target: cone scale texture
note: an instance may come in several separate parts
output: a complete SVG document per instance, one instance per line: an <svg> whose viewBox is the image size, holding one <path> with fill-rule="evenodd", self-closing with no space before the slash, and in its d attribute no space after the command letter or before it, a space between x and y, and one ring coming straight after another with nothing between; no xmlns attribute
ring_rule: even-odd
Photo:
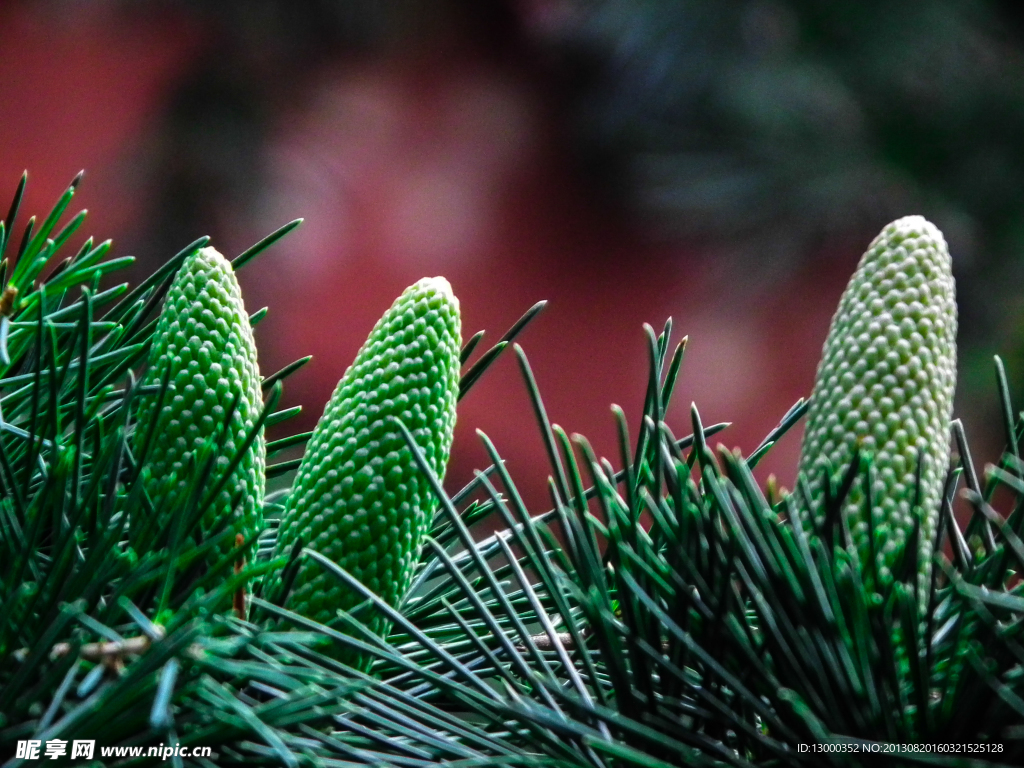
<svg viewBox="0 0 1024 768"><path fill-rule="evenodd" d="M155 414L157 395L144 396L139 410L136 434L141 439L154 430L147 462L146 488L159 514L173 511L184 503L189 483L188 460L222 426L237 395L238 405L220 442L211 483L221 476L257 420L262 406L261 382L252 330L230 262L212 247L206 247L185 259L171 286L156 327L145 383L159 386L163 376L168 376L168 387L161 411ZM225 517L233 531L248 538L261 526L265 481L265 440L261 432L224 488L201 518L204 530L211 531ZM228 553L236 545L233 536L224 541L218 556Z"/></svg>
<svg viewBox="0 0 1024 768"><path fill-rule="evenodd" d="M452 442L459 380L461 331L458 301L444 277L424 278L406 290L378 322L336 388L308 444L283 515L277 541L277 554L287 554L300 536L304 544L331 559L391 605L396 605L410 585L424 535L437 502L403 437L388 417L398 417L409 430L438 478L443 478ZM324 624L336 616L338 609L350 610L363 600L311 559L302 559L287 608Z"/></svg>
<svg viewBox="0 0 1024 768"><path fill-rule="evenodd" d="M950 454L949 431L955 382L957 313L950 257L942 232L921 216L909 216L889 224L868 247L841 299L824 348L813 391L801 454L800 470L816 496L820 497L826 458L835 472L846 471L858 443L863 454L871 454L875 469L872 501L879 580L890 580L896 557L914 528L913 509L918 450L923 458L918 572L923 579L929 571L936 524ZM868 565L868 530L863 482L856 481L844 507L862 564Z"/></svg>

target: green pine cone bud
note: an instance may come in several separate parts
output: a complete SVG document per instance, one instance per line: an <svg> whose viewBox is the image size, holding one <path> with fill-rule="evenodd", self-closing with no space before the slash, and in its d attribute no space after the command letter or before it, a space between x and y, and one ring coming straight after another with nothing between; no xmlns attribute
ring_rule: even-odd
<svg viewBox="0 0 1024 768"><path fill-rule="evenodd" d="M950 255L940 230L920 216L908 216L889 224L869 246L842 297L825 344L812 395L800 460L800 472L820 500L826 459L835 472L846 471L858 443L863 454L873 456L874 474L872 505L879 581L887 582L914 526L913 508L919 450L923 459L918 572L922 581L928 577L939 509L950 455L950 424L955 383L957 313ZM844 507L862 565L868 566L869 546L863 481L856 481Z"/></svg>
<svg viewBox="0 0 1024 768"><path fill-rule="evenodd" d="M281 520L277 542L277 554L288 554L299 537L307 546L329 558L391 605L397 604L410 585L424 534L437 503L399 429L388 417L397 417L411 432L437 478L443 478L453 437L459 384L461 326L458 301L446 279L426 277L404 291L376 325L335 390L309 442ZM348 611L364 601L313 560L303 559L293 584L288 608L324 624L336 617L338 608ZM385 624L379 617L367 623L378 632Z"/></svg>
<svg viewBox="0 0 1024 768"><path fill-rule="evenodd" d="M236 410L220 439L211 483L218 481L256 422L262 407L261 381L253 335L237 281L229 261L212 247L206 247L186 258L169 289L155 332L144 384L159 385L165 375L169 383L159 414L155 414L157 395L143 396L135 435L140 444L153 429L144 482L158 514L173 511L186 502L191 479L188 475L189 460L207 440L222 428L235 397L240 395ZM248 539L262 524L262 510L265 485L265 441L262 431L243 457L233 477L202 516L203 532L221 530L221 521L227 517L232 530ZM235 537L227 537L217 554L209 558L210 565L235 547Z"/></svg>

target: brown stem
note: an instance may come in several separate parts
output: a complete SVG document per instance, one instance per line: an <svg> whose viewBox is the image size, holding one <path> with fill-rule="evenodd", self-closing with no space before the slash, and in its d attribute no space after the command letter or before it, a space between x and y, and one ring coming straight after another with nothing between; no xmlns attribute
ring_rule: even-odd
<svg viewBox="0 0 1024 768"><path fill-rule="evenodd" d="M79 650L80 656L85 660L113 665L122 664L126 656L138 656L145 652L151 645L151 638L145 635L130 638L120 641L108 641L84 644ZM66 655L72 651L72 644L65 642L54 644L50 654L51 658L55 659ZM163 629L157 625L158 636L163 637Z"/></svg>
<svg viewBox="0 0 1024 768"><path fill-rule="evenodd" d="M18 289L13 286L7 286L0 295L0 315L10 317L14 311L14 302L18 295Z"/></svg>

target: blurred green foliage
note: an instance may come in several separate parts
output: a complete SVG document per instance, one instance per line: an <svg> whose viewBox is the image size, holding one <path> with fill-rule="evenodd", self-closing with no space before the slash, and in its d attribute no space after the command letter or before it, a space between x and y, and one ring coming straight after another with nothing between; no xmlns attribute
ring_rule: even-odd
<svg viewBox="0 0 1024 768"><path fill-rule="evenodd" d="M639 215L651 237L709 244L708 255L738 260L734 278L771 292L784 286L786 274L812 258L834 257L844 273L864 243L888 220L920 212L943 229L953 255L961 319L961 399L973 411L967 421L988 422L996 406L991 394L991 353L1003 354L1015 390L1024 390L1024 296L1014 289L1024 274L1024 12L1011 0L916 0L901 3L843 0L752 0L714 4L692 0L540 0L530 3L415 2L385 5L372 2L161 0L160 5L189 9L215 39L168 106L152 174L162 182L150 239L171 249L185 232L209 231L211 211L240 204L259 183L267 123L285 96L322 60L353 53L380 55L451 39L444 32L458 29L489 55L503 56L560 104L561 147L621 208Z"/></svg>
<svg viewBox="0 0 1024 768"><path fill-rule="evenodd" d="M574 141L586 166L646 218L663 237L701 236L777 273L813 255L844 252L828 246L865 238L895 216L919 212L936 222L950 242L958 284L967 385L979 377L971 374L983 362L986 391L990 388L990 356L997 348L1007 354L1018 382L1024 374L1021 296L1015 288L1024 272L1024 28L1017 4L975 1L920 0L904 3L804 0L707 3L683 0L604 0L594 3L573 2L560 24L549 25L549 45L563 69L574 73L575 97L568 108ZM753 279L765 278L765 270L752 270Z"/></svg>

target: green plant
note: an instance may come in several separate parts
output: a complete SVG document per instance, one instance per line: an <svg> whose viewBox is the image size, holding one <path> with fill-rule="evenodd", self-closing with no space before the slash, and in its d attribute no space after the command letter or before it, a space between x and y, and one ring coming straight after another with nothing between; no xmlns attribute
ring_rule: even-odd
<svg viewBox="0 0 1024 768"><path fill-rule="evenodd" d="M435 501L398 429L398 422L410 429L435 476L443 477L454 433L459 380L461 325L458 302L445 278L424 278L406 290L378 322L337 386L309 442L282 517L277 536L277 554L286 555L298 544L307 544L345 569L392 606L408 590ZM296 613L329 625L339 608L350 610L363 600L314 562L305 559L285 584L290 594L288 603ZM383 627L371 616L367 622L379 632Z"/></svg>
<svg viewBox="0 0 1024 768"><path fill-rule="evenodd" d="M191 253L181 265L171 285L158 320L143 383L156 393L141 396L135 432L135 453L145 458L144 484L157 516L151 522L143 518L130 521L130 539L138 548L140 538L172 518L180 523L188 506L189 475L203 464L202 451L211 451L217 456L210 479L216 482L230 465L236 471L223 485L218 497L207 505L201 525L207 531L221 527L221 520L231 520L229 532L253 542L261 528L265 479L266 447L262 430L252 431L262 405L261 382L252 330L230 262L212 247L205 247ZM232 536L208 556L211 562L230 552L237 544Z"/></svg>
<svg viewBox="0 0 1024 768"><path fill-rule="evenodd" d="M934 225L917 215L890 223L869 246L842 297L826 342L814 385L799 466L810 494L823 495L831 469L840 471L857 462L859 452L873 457L875 480L869 489L856 482L850 487L842 514L864 566L868 589L891 580L902 559L910 571L920 574L922 588L927 588L932 549L950 454L950 424L956 378L956 341L957 311L949 253L943 236ZM814 526L827 525L821 507Z"/></svg>
<svg viewBox="0 0 1024 768"><path fill-rule="evenodd" d="M631 438L624 410L612 408L621 444L615 463L595 455L586 439L550 424L526 353L514 347L551 464L551 510L527 510L494 443L480 435L492 461L462 490L443 489L437 457L402 418L393 425L437 502L405 596L376 594L341 560L308 546L278 546L273 524L260 537L254 559L236 572L234 552L207 561L234 534L228 518L196 529L227 479L215 479L216 452L198 451L180 517L128 546L134 519L157 520L143 477L146 458L134 443L139 397L159 396L159 385L137 381L158 325L156 312L181 264L207 243L192 244L137 288L100 288L99 278L124 264L90 242L62 266L50 267L82 218L54 233L75 186L16 251L8 247L20 193L0 232L8 290L0 311L0 748L11 754L18 739L93 739L103 745L213 745L216 759L176 756L177 765L640 766L964 765L962 756L898 745L973 745L973 765L1018 765L1024 760L1024 684L1021 673L1024 602L1016 576L1024 567L1024 470L1019 443L1022 429L997 362L1008 448L999 464L977 477L960 423L952 423L958 454L938 500L932 573L924 584L907 568L869 588L868 567L844 533L850 489L872 485L878 460L863 454L806 499L813 528L805 530L796 496L761 492L751 470L809 409L799 401L748 458L708 443L726 424L705 426L691 405L689 435L676 437L665 420L684 360L685 342L671 347L671 322L660 336L646 326L650 383ZM329 625L294 611L272 584L286 569L313 567L355 596ZM540 310L540 304L469 365L482 334L473 335L461 351L460 398ZM245 439L295 411L278 409L282 381L304 358L261 381L266 398ZM246 583L259 583L248 620L225 608L227 599ZM264 498L265 518L278 521L291 503L286 489ZM951 511L959 482L974 514L963 531ZM233 260L236 271L294 226L293 222ZM267 443L268 457L310 438L301 433ZM266 466L271 479L299 465L290 459ZM109 766L160 762L142 756L106 760ZM998 489L1013 510L1005 517L994 509Z"/></svg>
<svg viewBox="0 0 1024 768"><path fill-rule="evenodd" d="M205 238L190 245L132 291L124 284L102 289L100 279L131 263L131 258L104 259L112 244L88 241L70 258L62 250L86 217L83 211L58 230L56 226L74 195L77 178L44 221L29 220L19 246L12 235L26 181L24 176L0 232L0 272L6 284L4 313L0 321L0 390L4 394L0 433L0 585L0 738L6 751L12 740L36 734L53 736L78 727L120 741L148 720L148 710L137 705L175 674L182 655L198 638L210 636L208 615L256 571L231 576L235 555L217 556L234 535L229 517L219 516L204 530L196 529L233 473L215 474L219 459L212 450L194 458L190 477L175 515L158 515L144 482L145 448L135 437L139 400L161 394L156 384L139 384L136 374L152 345L160 321L153 316L181 266L207 246ZM253 443L266 422L287 415L275 411L281 388L276 387L244 438ZM296 225L294 221L234 260L237 269ZM280 375L263 380L271 387Z"/></svg>

